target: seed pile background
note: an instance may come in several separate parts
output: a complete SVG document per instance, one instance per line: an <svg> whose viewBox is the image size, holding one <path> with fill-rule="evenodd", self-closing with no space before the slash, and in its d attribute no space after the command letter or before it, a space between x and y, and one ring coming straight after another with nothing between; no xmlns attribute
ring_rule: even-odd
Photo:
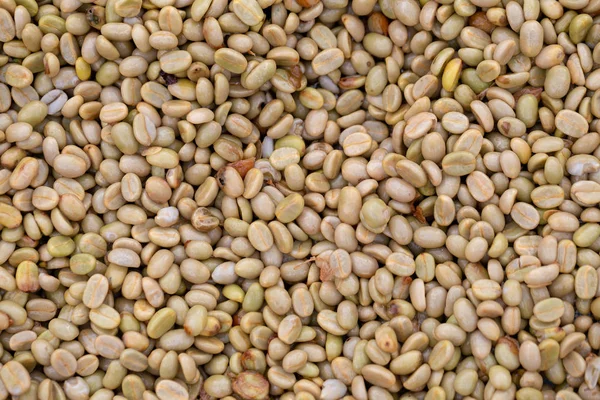
<svg viewBox="0 0 600 400"><path fill-rule="evenodd" d="M147 400L226 399L355 400L507 400L600 399L600 343L600 208L600 0L95 0L0 0L0 399Z"/></svg>

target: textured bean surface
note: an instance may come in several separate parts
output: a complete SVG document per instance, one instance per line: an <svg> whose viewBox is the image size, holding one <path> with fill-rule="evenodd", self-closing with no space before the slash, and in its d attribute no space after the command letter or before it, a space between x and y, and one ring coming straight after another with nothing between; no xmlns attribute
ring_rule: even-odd
<svg viewBox="0 0 600 400"><path fill-rule="evenodd" d="M600 399L600 0L0 0L0 398L96 400L340 400L525 400Z"/></svg>

